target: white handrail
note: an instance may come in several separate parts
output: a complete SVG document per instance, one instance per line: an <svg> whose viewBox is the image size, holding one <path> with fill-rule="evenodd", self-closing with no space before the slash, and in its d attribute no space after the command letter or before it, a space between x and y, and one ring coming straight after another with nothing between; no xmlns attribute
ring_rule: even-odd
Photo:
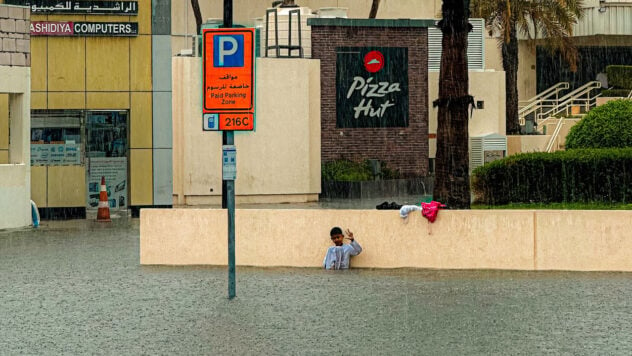
<svg viewBox="0 0 632 356"><path fill-rule="evenodd" d="M545 149L545 152L550 153L552 150L554 143L555 143L563 125L563 118L559 118L554 130L549 140Z"/></svg>
<svg viewBox="0 0 632 356"><path fill-rule="evenodd" d="M560 82L538 94L525 102L526 104L519 108L518 117L519 115L519 124L524 126L526 117L531 114L535 112L541 112L543 108L551 106L557 106L559 99L558 95L560 91L567 90L570 86L568 82ZM551 99L554 95L555 99Z"/></svg>
<svg viewBox="0 0 632 356"><path fill-rule="evenodd" d="M570 85L568 82L560 82L539 93L535 96L528 100L526 101L528 102L532 102L536 101L540 99L544 99L551 95L551 94L555 94L560 91L563 90L569 89Z"/></svg>
<svg viewBox="0 0 632 356"><path fill-rule="evenodd" d="M591 81L576 89L559 99L559 103L551 109L545 112L536 113L536 123L544 118L556 115L564 111L568 114L568 111L570 107L582 102L587 110L593 106L594 106L593 100L601 94L591 97L590 98L590 93L592 90L601 88L601 83L598 81ZM588 94L588 98L583 98L581 97Z"/></svg>

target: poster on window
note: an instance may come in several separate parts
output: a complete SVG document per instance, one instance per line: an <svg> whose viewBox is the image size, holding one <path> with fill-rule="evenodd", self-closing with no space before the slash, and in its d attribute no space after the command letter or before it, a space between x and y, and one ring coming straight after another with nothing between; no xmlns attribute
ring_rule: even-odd
<svg viewBox="0 0 632 356"><path fill-rule="evenodd" d="M31 165L77 165L81 164L80 145L78 144L31 144Z"/></svg>
<svg viewBox="0 0 632 356"><path fill-rule="evenodd" d="M89 159L88 194L88 208L97 208L99 201L101 185L101 178L105 176L105 182L108 199L108 204L111 209L125 209L127 206L127 157L98 157Z"/></svg>
<svg viewBox="0 0 632 356"><path fill-rule="evenodd" d="M337 128L370 128L393 127L407 127L409 123L408 66L408 49L397 47L337 47L336 73L336 88Z"/></svg>

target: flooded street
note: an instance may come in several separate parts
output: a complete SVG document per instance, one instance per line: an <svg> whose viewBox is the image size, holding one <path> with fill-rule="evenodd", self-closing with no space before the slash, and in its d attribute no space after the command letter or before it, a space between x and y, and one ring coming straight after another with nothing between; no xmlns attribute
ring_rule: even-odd
<svg viewBox="0 0 632 356"><path fill-rule="evenodd" d="M396 355L407 354L629 354L632 349L632 273L403 270L381 270L361 269L339 272L300 268L259 268L237 267L237 299L227 300L227 271L225 267L172 267L139 265L139 219L118 218L111 224L98 224L92 220L44 221L40 229L0 230L0 354L193 354L197 355L358 354ZM278 239L298 237L290 235Z"/></svg>

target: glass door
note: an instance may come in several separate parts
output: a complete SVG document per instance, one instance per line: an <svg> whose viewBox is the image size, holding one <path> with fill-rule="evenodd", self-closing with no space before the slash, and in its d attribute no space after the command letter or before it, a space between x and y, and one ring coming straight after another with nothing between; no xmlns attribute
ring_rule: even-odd
<svg viewBox="0 0 632 356"><path fill-rule="evenodd" d="M87 207L94 209L98 207L102 177L105 178L106 190L108 194L108 201L110 209L126 209L128 204L128 176L127 172L128 130L128 111L88 111L86 117L86 152L88 187Z"/></svg>

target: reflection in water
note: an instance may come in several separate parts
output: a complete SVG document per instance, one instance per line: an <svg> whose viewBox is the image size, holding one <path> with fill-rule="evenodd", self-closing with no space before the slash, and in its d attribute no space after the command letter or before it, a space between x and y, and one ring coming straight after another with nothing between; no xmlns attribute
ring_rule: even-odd
<svg viewBox="0 0 632 356"><path fill-rule="evenodd" d="M227 300L227 272L225 267L187 267L139 266L139 220L120 218L108 226L88 220L43 222L41 229L0 231L0 331L0 349L7 354L213 354L542 354L627 354L632 347L630 307L632 291L632 273L610 273L412 270L408 269L382 270L362 269L336 272L305 268L263 268L239 267L237 271L237 299Z"/></svg>

